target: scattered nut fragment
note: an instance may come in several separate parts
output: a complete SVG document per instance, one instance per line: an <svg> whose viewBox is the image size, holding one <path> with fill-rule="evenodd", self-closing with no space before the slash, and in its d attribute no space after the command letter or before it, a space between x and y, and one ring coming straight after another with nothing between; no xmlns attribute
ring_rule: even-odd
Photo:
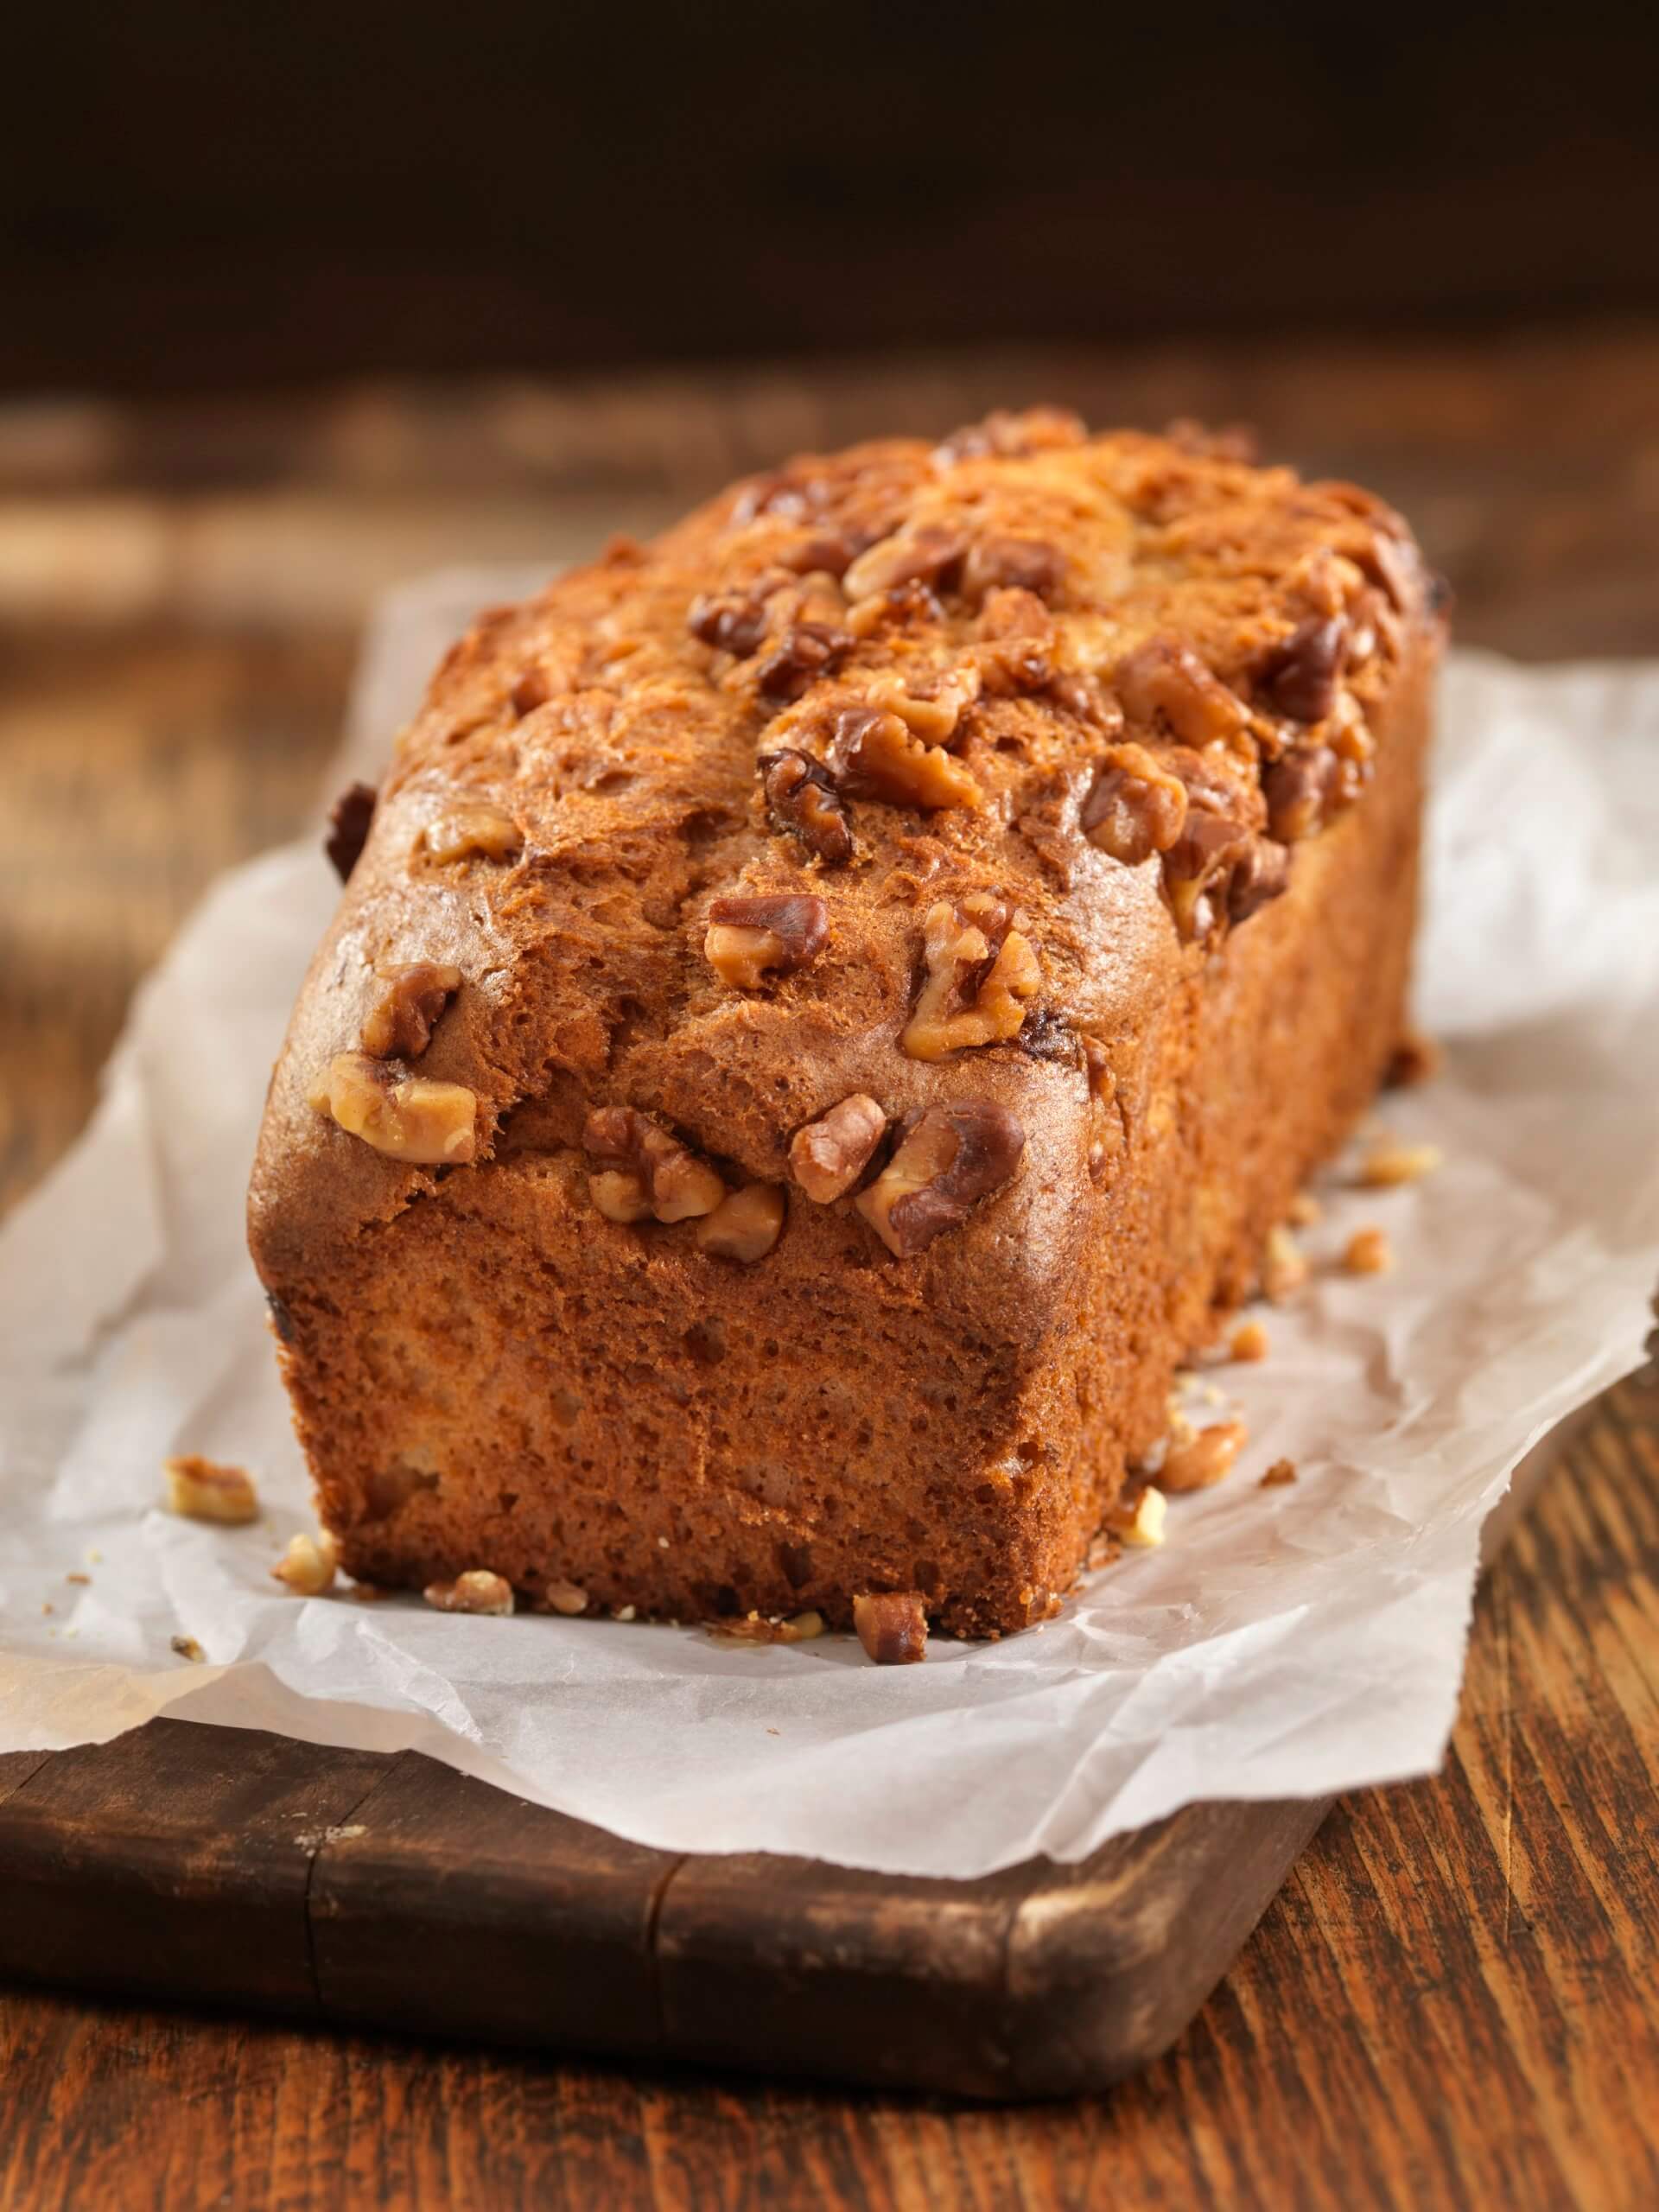
<svg viewBox="0 0 1659 2212"><path fill-rule="evenodd" d="M1368 1226L1355 1232L1345 1245L1342 1263L1348 1273L1359 1275L1378 1274L1389 1271L1393 1264L1393 1255L1386 1232L1378 1226Z"/></svg>
<svg viewBox="0 0 1659 2212"><path fill-rule="evenodd" d="M781 1187L756 1181L728 1195L714 1211L699 1219L694 1234L699 1249L709 1255L752 1265L767 1255L777 1243L785 1225L786 1201Z"/></svg>
<svg viewBox="0 0 1659 2212"><path fill-rule="evenodd" d="M829 1204L844 1195L858 1181L886 1133L887 1117L882 1107L867 1095L855 1092L795 1133L789 1148L790 1171L798 1185L817 1204Z"/></svg>
<svg viewBox="0 0 1659 2212"><path fill-rule="evenodd" d="M1323 619L1314 614L1303 620L1286 638L1268 648L1257 660L1255 673L1262 693L1274 711L1305 724L1321 721L1332 713L1349 646L1348 626L1338 615Z"/></svg>
<svg viewBox="0 0 1659 2212"><path fill-rule="evenodd" d="M799 697L813 683L834 672L855 645L852 634L836 626L819 621L804 621L793 624L776 647L755 665L755 683L762 695L773 700L791 701Z"/></svg>
<svg viewBox="0 0 1659 2212"><path fill-rule="evenodd" d="M715 1642L731 1644L776 1644L817 1639L825 1631L822 1614L811 1610L792 1617L766 1617L753 1610L741 1618L727 1618L707 1624L707 1631Z"/></svg>
<svg viewBox="0 0 1659 2212"><path fill-rule="evenodd" d="M512 1586L505 1577L491 1570L474 1569L462 1572L452 1580L435 1582L425 1586L423 1594L427 1604L440 1611L500 1617L513 1613L515 1599Z"/></svg>
<svg viewBox="0 0 1659 2212"><path fill-rule="evenodd" d="M502 809L484 802L458 801L427 824L422 836L426 852L436 861L449 862L478 857L503 861L512 858L521 851L524 838L516 821Z"/></svg>
<svg viewBox="0 0 1659 2212"><path fill-rule="evenodd" d="M906 530L871 544L845 571L843 582L849 599L859 600L912 582L931 586L943 583L960 568L968 546L961 531L942 525L925 525Z"/></svg>
<svg viewBox="0 0 1659 2212"><path fill-rule="evenodd" d="M287 1587L291 1593L305 1597L319 1596L331 1588L336 1576L336 1552L334 1536L324 1531L313 1537L298 1533L291 1538L282 1558L270 1571L271 1576Z"/></svg>
<svg viewBox="0 0 1659 2212"><path fill-rule="evenodd" d="M1319 1200L1309 1192L1300 1192L1292 1199L1287 1212L1287 1222L1293 1226L1304 1227L1315 1225L1323 1218L1324 1208Z"/></svg>
<svg viewBox="0 0 1659 2212"><path fill-rule="evenodd" d="M1391 1058L1384 1082L1390 1087L1411 1087L1431 1079L1439 1071L1444 1058L1441 1048L1434 1040L1414 1030L1408 1030L1402 1038Z"/></svg>
<svg viewBox="0 0 1659 2212"><path fill-rule="evenodd" d="M215 1463L195 1454L169 1458L163 1463L166 1510L181 1516L229 1525L246 1524L259 1517L260 1505L253 1477L239 1465Z"/></svg>
<svg viewBox="0 0 1659 2212"><path fill-rule="evenodd" d="M930 810L955 807L979 808L983 795L970 771L940 747L928 745L913 734L903 719L893 711L871 707L844 709L836 719L829 760L838 787L850 795Z"/></svg>
<svg viewBox="0 0 1659 2212"><path fill-rule="evenodd" d="M374 786L354 781L335 801L330 811L328 830L323 848L342 882L348 880L367 840L378 795Z"/></svg>
<svg viewBox="0 0 1659 2212"><path fill-rule="evenodd" d="M547 1583L543 1592L545 1600L554 1611L567 1617L576 1617L586 1611L589 1601L588 1592L567 1580L559 1580Z"/></svg>
<svg viewBox="0 0 1659 2212"><path fill-rule="evenodd" d="M1199 748L1217 741L1232 738L1244 729L1247 718L1243 703L1184 642L1172 636L1151 639L1125 656L1116 670L1116 687L1131 721L1149 728L1161 717L1183 742Z"/></svg>
<svg viewBox="0 0 1659 2212"><path fill-rule="evenodd" d="M416 1077L397 1077L386 1064L361 1052L338 1054L308 1096L310 1106L379 1152L412 1164L467 1164L475 1158L477 1097L466 1086Z"/></svg>
<svg viewBox="0 0 1659 2212"><path fill-rule="evenodd" d="M632 1225L652 1216L652 1202L638 1176L627 1171L608 1170L589 1175L589 1192L596 1208L604 1217L622 1225Z"/></svg>
<svg viewBox="0 0 1659 2212"><path fill-rule="evenodd" d="M975 656L983 688L1002 696L1039 690L1054 680L1053 657L1056 643L1055 620L1044 600L1031 591L1008 586L988 592L978 617Z"/></svg>
<svg viewBox="0 0 1659 2212"><path fill-rule="evenodd" d="M177 1656L193 1663L200 1663L205 1660L205 1651L197 1639L190 1636L180 1634L172 1636L169 1639L170 1649Z"/></svg>
<svg viewBox="0 0 1659 2212"><path fill-rule="evenodd" d="M943 900L931 906L923 925L926 976L915 1008L901 1036L901 1046L910 1057L932 1062L962 1050L1012 1039L1020 1033L1031 1001L1042 986L1042 971L1036 954L1021 926L1025 918L985 894L974 894L957 908Z"/></svg>
<svg viewBox="0 0 1659 2212"><path fill-rule="evenodd" d="M790 974L810 963L829 941L829 910L824 901L814 896L719 897L709 905L703 953L723 982L737 988L754 988L760 985L768 973Z"/></svg>
<svg viewBox="0 0 1659 2212"><path fill-rule="evenodd" d="M1389 1187L1414 1181L1436 1170L1442 1164L1443 1154L1439 1147L1431 1144L1407 1145L1390 1141L1376 1144L1362 1162L1358 1179L1366 1187Z"/></svg>
<svg viewBox="0 0 1659 2212"><path fill-rule="evenodd" d="M1154 853L1166 853L1182 835L1187 819L1188 795L1185 785L1141 744L1130 742L1109 747L1079 812L1079 824L1089 842L1122 863L1136 866Z"/></svg>
<svg viewBox="0 0 1659 2212"><path fill-rule="evenodd" d="M877 1180L855 1200L855 1206L896 1257L917 1255L940 1235L961 1224L979 1199L1000 1189L1014 1176L1024 1151L1026 1133L1008 1110L986 1098L966 1098L930 1107L907 1127L896 1152Z"/></svg>
<svg viewBox="0 0 1659 2212"><path fill-rule="evenodd" d="M1269 1231L1262 1269L1262 1288L1270 1303L1283 1303L1305 1284L1309 1275L1309 1262L1285 1228L1277 1225Z"/></svg>
<svg viewBox="0 0 1659 2212"><path fill-rule="evenodd" d="M866 694L873 706L897 715L913 734L928 744L946 745L955 734L963 712L978 698L981 684L980 669L976 663L965 662L930 680L930 688L925 693L908 688L903 677L884 673L870 678Z"/></svg>
<svg viewBox="0 0 1659 2212"><path fill-rule="evenodd" d="M852 857L855 844L849 817L830 771L821 763L796 750L784 750L760 757L763 793L770 812L785 829L800 839L812 855L827 865L842 864Z"/></svg>
<svg viewBox="0 0 1659 2212"><path fill-rule="evenodd" d="M1200 1428L1189 1439L1167 1452L1160 1471L1160 1485L1164 1493L1186 1493L1206 1488L1220 1481L1231 1469L1248 1440L1248 1429L1241 1421L1229 1421Z"/></svg>
<svg viewBox="0 0 1659 2212"><path fill-rule="evenodd" d="M621 1172L620 1178L592 1177L589 1187L599 1205L601 1184L611 1198L620 1197L619 1181L630 1180L656 1220L664 1224L712 1213L727 1198L727 1186L717 1172L667 1131L633 1108L607 1107L592 1111L584 1128L583 1145L589 1155ZM625 1218L620 1213L609 1213L610 1219Z"/></svg>
<svg viewBox="0 0 1659 2212"><path fill-rule="evenodd" d="M1249 1363L1259 1363L1268 1356L1270 1346L1267 1330L1260 1321L1250 1321L1242 1325L1234 1333L1229 1344L1229 1355L1234 1362Z"/></svg>
<svg viewBox="0 0 1659 2212"><path fill-rule="evenodd" d="M396 966L379 972L386 988L365 1020L361 1039L363 1051L375 1058L417 1058L427 1049L433 1030L461 981L460 969L453 965L421 962Z"/></svg>
<svg viewBox="0 0 1659 2212"><path fill-rule="evenodd" d="M879 1665L916 1663L924 1659L928 1631L925 1598L920 1592L861 1593L854 1598L854 1624L860 1642L869 1658Z"/></svg>
<svg viewBox="0 0 1659 2212"><path fill-rule="evenodd" d="M1260 1478L1259 1487L1268 1488L1288 1485L1297 1480L1297 1472L1294 1464L1288 1458L1281 1458L1274 1462Z"/></svg>
<svg viewBox="0 0 1659 2212"><path fill-rule="evenodd" d="M1126 1543L1140 1548L1156 1548L1165 1541L1167 1504L1162 1490L1150 1484L1142 1490L1132 1507L1116 1509L1108 1516L1108 1527Z"/></svg>
<svg viewBox="0 0 1659 2212"><path fill-rule="evenodd" d="M65 1580L67 1584L77 1586L91 1586L92 1576L84 1573L72 1571L66 1574Z"/></svg>

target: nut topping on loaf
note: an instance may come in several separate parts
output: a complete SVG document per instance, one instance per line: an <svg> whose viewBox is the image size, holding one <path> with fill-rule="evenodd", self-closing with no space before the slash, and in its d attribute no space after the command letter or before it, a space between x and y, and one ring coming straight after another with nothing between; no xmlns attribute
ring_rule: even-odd
<svg viewBox="0 0 1659 2212"><path fill-rule="evenodd" d="M622 541L522 607L492 609L448 654L388 769L361 851L303 995L273 1088L251 1201L252 1237L324 1513L354 1576L421 1588L489 1562L529 1604L691 1619L816 1612L844 1627L859 1592L909 1592L954 1632L1019 1628L1067 1587L1126 1478L1163 1430L1170 1374L1262 1275L1282 1296L1301 1262L1268 1233L1361 1113L1401 1034L1427 701L1441 618L1404 524L1368 493L1255 466L1230 439L1102 435L1052 410L995 416L936 445L897 439L798 460L726 493L649 546Z"/></svg>

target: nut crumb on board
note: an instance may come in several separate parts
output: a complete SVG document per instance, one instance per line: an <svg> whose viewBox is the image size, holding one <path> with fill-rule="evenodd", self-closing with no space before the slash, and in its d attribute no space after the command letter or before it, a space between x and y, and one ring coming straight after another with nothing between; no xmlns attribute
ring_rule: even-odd
<svg viewBox="0 0 1659 2212"><path fill-rule="evenodd" d="M247 1470L238 1465L214 1462L197 1454L173 1456L163 1461L165 1510L180 1516L229 1525L246 1524L258 1518L260 1507L256 1484Z"/></svg>
<svg viewBox="0 0 1659 2212"><path fill-rule="evenodd" d="M1279 1487L1293 1484L1297 1480L1297 1471L1294 1463L1288 1458L1281 1458L1274 1462L1260 1478L1258 1486L1265 1488Z"/></svg>

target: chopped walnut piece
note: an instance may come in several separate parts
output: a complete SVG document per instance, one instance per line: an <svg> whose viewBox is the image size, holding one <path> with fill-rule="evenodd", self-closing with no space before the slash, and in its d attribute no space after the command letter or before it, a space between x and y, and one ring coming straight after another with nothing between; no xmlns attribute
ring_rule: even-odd
<svg viewBox="0 0 1659 2212"><path fill-rule="evenodd" d="M1053 658L1057 635L1054 620L1044 601L1031 591L1016 588L994 588L985 597L977 622L978 642L974 650L983 689L1001 696L1039 690L1054 681Z"/></svg>
<svg viewBox="0 0 1659 2212"><path fill-rule="evenodd" d="M177 1656L191 1663L201 1663L205 1658L205 1650L198 1640L188 1635L177 1634L169 1637L169 1648Z"/></svg>
<svg viewBox="0 0 1659 2212"><path fill-rule="evenodd" d="M849 599L857 601L912 582L941 585L959 569L967 549L966 538L957 529L934 525L925 525L886 537L868 547L847 569L842 582Z"/></svg>
<svg viewBox="0 0 1659 2212"><path fill-rule="evenodd" d="M857 1183L886 1133L887 1117L883 1109L868 1096L857 1092L842 1100L818 1119L797 1131L789 1147L789 1165L793 1179L812 1201L826 1205L842 1197Z"/></svg>
<svg viewBox="0 0 1659 2212"><path fill-rule="evenodd" d="M1160 1487L1166 1494L1180 1494L1207 1488L1220 1481L1232 1468L1249 1436L1243 1422L1230 1421L1205 1427L1166 1452L1159 1474Z"/></svg>
<svg viewBox="0 0 1659 2212"><path fill-rule="evenodd" d="M425 850L433 860L448 863L477 857L501 862L516 857L524 845L523 833L512 817L502 809L486 802L457 801L428 823L422 836Z"/></svg>
<svg viewBox="0 0 1659 2212"><path fill-rule="evenodd" d="M353 782L335 801L330 811L328 830L323 847L342 882L348 880L367 840L378 798L376 788L363 782Z"/></svg>
<svg viewBox="0 0 1659 2212"><path fill-rule="evenodd" d="M1269 1231L1262 1268L1262 1289L1270 1302L1282 1304L1306 1282L1310 1267L1306 1256L1284 1227L1276 1225Z"/></svg>
<svg viewBox="0 0 1659 2212"><path fill-rule="evenodd" d="M1126 865L1138 865L1154 853L1166 853L1182 835L1189 809L1186 785L1142 744L1129 742L1109 747L1080 810L1079 824L1090 843Z"/></svg>
<svg viewBox="0 0 1659 2212"><path fill-rule="evenodd" d="M1058 549L1047 542L1003 535L995 535L976 540L969 547L962 567L963 595L977 603L993 590L1015 588L1045 600L1058 590L1065 577L1065 559Z"/></svg>
<svg viewBox="0 0 1659 2212"><path fill-rule="evenodd" d="M813 1610L791 1617L768 1618L753 1610L740 1618L725 1618L707 1624L707 1632L716 1642L731 1644L779 1644L816 1639L823 1635L825 1625L821 1614Z"/></svg>
<svg viewBox="0 0 1659 2212"><path fill-rule="evenodd" d="M1234 878L1248 866L1255 842L1251 832L1230 817L1194 806L1189 810L1181 834L1164 857L1163 881L1177 929L1185 941L1203 940L1212 934L1230 911L1230 892Z"/></svg>
<svg viewBox="0 0 1659 2212"><path fill-rule="evenodd" d="M963 713L978 698L981 683L980 670L975 663L963 663L932 679L925 695L909 690L903 677L882 673L869 679L867 694L873 706L897 715L913 734L929 744L946 745L956 734Z"/></svg>
<svg viewBox="0 0 1659 2212"><path fill-rule="evenodd" d="M768 973L790 974L810 963L829 941L829 910L823 899L810 896L718 897L709 907L703 953L723 982L737 988L759 988Z"/></svg>
<svg viewBox="0 0 1659 2212"><path fill-rule="evenodd" d="M1010 1039L1020 1033L1030 1003L1042 985L1041 969L1036 954L1020 926L1025 918L982 893L965 900L959 909L943 900L931 906L925 921L925 977L915 1009L899 1039L906 1053L917 1059L938 1060L955 1052Z"/></svg>
<svg viewBox="0 0 1659 2212"><path fill-rule="evenodd" d="M1217 741L1233 738L1244 729L1247 717L1243 702L1179 639L1164 637L1152 639L1126 655L1116 668L1116 687L1131 721L1150 728L1161 717L1184 743L1200 748Z"/></svg>
<svg viewBox="0 0 1659 2212"><path fill-rule="evenodd" d="M755 1182L728 1195L715 1210L698 1220L694 1236L700 1249L710 1255L752 1265L767 1255L778 1243L785 1222L786 1203L784 1191L776 1185Z"/></svg>
<svg viewBox="0 0 1659 2212"><path fill-rule="evenodd" d="M698 641L741 658L753 654L764 639L766 625L766 609L759 599L746 594L700 594L692 601L687 614L687 627Z"/></svg>
<svg viewBox="0 0 1659 2212"><path fill-rule="evenodd" d="M1283 1486L1294 1484L1297 1478L1297 1471L1294 1462L1287 1458L1281 1458L1274 1462L1261 1477L1257 1486L1266 1488Z"/></svg>
<svg viewBox="0 0 1659 2212"><path fill-rule="evenodd" d="M166 1509L174 1515L223 1524L242 1525L257 1519L261 1510L253 1477L240 1465L216 1463L197 1455L181 1455L163 1461Z"/></svg>
<svg viewBox="0 0 1659 2212"><path fill-rule="evenodd" d="M546 1583L542 1594L546 1603L554 1611L566 1617L575 1617L584 1612L589 1602L588 1592L567 1580L556 1580Z"/></svg>
<svg viewBox="0 0 1659 2212"><path fill-rule="evenodd" d="M607 1219L622 1225L632 1225L652 1217L652 1201L638 1175L622 1170L607 1170L589 1176L589 1192L597 1211Z"/></svg>
<svg viewBox="0 0 1659 2212"><path fill-rule="evenodd" d="M1401 1039L1389 1062L1385 1081L1389 1087L1411 1087L1433 1078L1441 1066L1444 1054L1437 1042L1415 1030L1408 1030Z"/></svg>
<svg viewBox="0 0 1659 2212"><path fill-rule="evenodd" d="M586 1152L635 1184L657 1221L666 1224L712 1213L727 1198L727 1185L715 1170L667 1131L633 1108L609 1107L594 1109L587 1119L582 1141ZM596 1176L590 1180L590 1189L602 1179Z"/></svg>
<svg viewBox="0 0 1659 2212"><path fill-rule="evenodd" d="M434 1582L425 1586L423 1594L426 1603L439 1611L500 1617L513 1613L515 1599L512 1586L505 1577L491 1570L474 1569L464 1571L451 1580Z"/></svg>
<svg viewBox="0 0 1659 2212"><path fill-rule="evenodd" d="M829 759L838 787L851 795L928 810L954 807L979 808L983 795L970 772L940 747L928 745L913 734L898 713L873 708L844 709L836 719Z"/></svg>
<svg viewBox="0 0 1659 2212"><path fill-rule="evenodd" d="M1229 1356L1235 1362L1249 1363L1258 1363L1267 1357L1270 1348L1268 1332L1260 1321L1250 1321L1243 1325L1235 1331L1230 1341Z"/></svg>
<svg viewBox="0 0 1659 2212"><path fill-rule="evenodd" d="M1294 747L1263 771L1262 789L1268 810L1268 826L1274 839L1286 843L1299 842L1319 832L1338 800L1341 784L1341 765L1335 753L1326 747Z"/></svg>
<svg viewBox="0 0 1659 2212"><path fill-rule="evenodd" d="M854 1598L854 1624L860 1642L869 1658L878 1665L915 1663L924 1659L928 1633L925 1597L920 1592L860 1593Z"/></svg>
<svg viewBox="0 0 1659 2212"><path fill-rule="evenodd" d="M800 839L813 855L829 866L850 861L855 847L850 819L830 772L821 763L794 749L762 755L759 763L766 802L772 815L785 829Z"/></svg>
<svg viewBox="0 0 1659 2212"><path fill-rule="evenodd" d="M1107 1517L1107 1527L1127 1544L1139 1548L1157 1548L1165 1541L1167 1508L1166 1497L1161 1490L1150 1484L1141 1491L1132 1506L1116 1508Z"/></svg>
<svg viewBox="0 0 1659 2212"><path fill-rule="evenodd" d="M794 624L774 649L755 665L755 682L760 693L770 699L786 701L797 699L817 680L834 672L855 643L851 635L837 626L810 620Z"/></svg>
<svg viewBox="0 0 1659 2212"><path fill-rule="evenodd" d="M1006 1109L988 1100L969 1098L931 1105L907 1127L891 1160L875 1182L855 1200L855 1206L895 1256L905 1258L920 1252L940 1235L963 1224L976 1203L1006 1185L1018 1168L1027 1140L1021 1124Z"/></svg>
<svg viewBox="0 0 1659 2212"><path fill-rule="evenodd" d="M1310 616L1260 657L1254 671L1259 690L1273 710L1293 720L1311 723L1324 721L1335 708L1338 685L1349 648L1349 630L1342 618Z"/></svg>
<svg viewBox="0 0 1659 2212"><path fill-rule="evenodd" d="M1344 1249L1342 1263L1348 1273L1358 1275L1379 1274L1389 1271L1393 1264L1392 1250L1385 1231L1379 1227L1367 1226L1352 1234Z"/></svg>
<svg viewBox="0 0 1659 2212"><path fill-rule="evenodd" d="M417 1058L426 1050L434 1027L461 981L460 969L453 965L419 961L378 971L386 988L365 1019L361 1039L363 1051L375 1058Z"/></svg>
<svg viewBox="0 0 1659 2212"><path fill-rule="evenodd" d="M337 1055L308 1096L310 1106L379 1152L413 1165L465 1165L475 1158L477 1099L474 1092L462 1085L415 1077L397 1077L387 1065L359 1052Z"/></svg>
<svg viewBox="0 0 1659 2212"><path fill-rule="evenodd" d="M1362 1162L1357 1180L1366 1187L1389 1187L1414 1181L1434 1171L1442 1164L1443 1154L1439 1147L1431 1144L1411 1146L1388 1140L1374 1146Z"/></svg>
<svg viewBox="0 0 1659 2212"><path fill-rule="evenodd" d="M319 1532L315 1538L298 1533L291 1538L283 1557L270 1571L272 1578L282 1583L293 1594L308 1597L321 1595L332 1586L337 1572L334 1539L326 1532Z"/></svg>

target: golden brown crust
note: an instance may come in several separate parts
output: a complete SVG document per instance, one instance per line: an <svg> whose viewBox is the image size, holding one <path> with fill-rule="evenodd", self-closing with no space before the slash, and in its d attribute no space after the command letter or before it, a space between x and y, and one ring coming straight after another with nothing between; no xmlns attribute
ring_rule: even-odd
<svg viewBox="0 0 1659 2212"><path fill-rule="evenodd" d="M817 1607L842 1622L856 1591L918 1588L948 1626L1011 1628L1039 1616L1070 1577L1213 1299L1236 1300L1295 1183L1359 1111L1400 1032L1426 678L1440 628L1405 525L1368 495L1129 434L1088 441L1063 416L1003 417L940 448L895 441L804 461L728 493L647 549L624 543L524 607L487 614L448 656L399 752L276 1077L251 1200L255 1256L289 1323L283 1360L329 1523L354 1572L420 1583L489 1558L527 1595L563 1580L604 1604L675 1613ZM797 1134L861 1095L898 1130L941 1106L1020 1130L1014 1170L963 1204L922 1205L945 1229L895 1253L854 1189L817 1204L790 1179ZM461 973L419 1070L477 1098L477 1160L435 1171L372 1149L306 1104L319 1071L355 1046L389 971L421 963ZM685 1221L594 1207L582 1132L610 1108L646 1116L728 1183L784 1192L784 1229L752 1264L734 1267Z"/></svg>

